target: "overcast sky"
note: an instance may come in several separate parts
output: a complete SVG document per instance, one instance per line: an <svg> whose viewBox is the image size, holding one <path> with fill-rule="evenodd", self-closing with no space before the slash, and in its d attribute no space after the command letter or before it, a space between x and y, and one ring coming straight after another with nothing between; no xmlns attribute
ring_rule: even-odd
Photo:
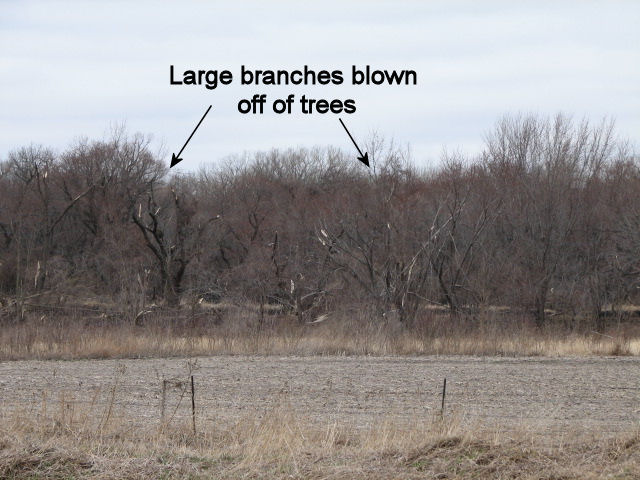
<svg viewBox="0 0 640 480"><path fill-rule="evenodd" d="M333 145L353 149L335 114L245 116L237 112L238 100L263 92L271 99L291 93L329 99L355 99L358 112L340 115L356 138L364 140L372 131L411 147L415 161L425 165L437 163L443 148L473 152L481 147L483 136L503 113L530 112L551 115L558 111L599 121L603 116L615 117L619 134L640 144L640 1L558 2L442 2L358 1L286 2L0 1L0 160L12 149L33 142L63 149L79 136L102 138L113 124L125 122L129 131L152 134L156 146L163 144L168 155L180 148L210 103L214 107L183 154L182 168L190 169L233 153L291 146ZM369 65L377 69L413 69L419 74L417 86L252 87L238 85L239 70L242 64L255 69L310 68L334 70ZM210 90L200 86L169 86L169 67L172 63L179 72L188 69L231 69L235 84Z"/></svg>

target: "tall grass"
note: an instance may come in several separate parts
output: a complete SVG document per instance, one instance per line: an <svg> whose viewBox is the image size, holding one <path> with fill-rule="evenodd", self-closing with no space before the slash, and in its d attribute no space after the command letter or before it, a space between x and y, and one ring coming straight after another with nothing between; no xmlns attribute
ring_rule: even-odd
<svg viewBox="0 0 640 480"><path fill-rule="evenodd" d="M96 404L80 407L63 396L50 401L45 394L39 409L0 416L0 478L15 479L50 478L166 478L456 478L460 479L483 478L566 478L585 479L606 478L630 479L640 477L640 433L634 432L607 439L588 439L568 434L562 443L545 441L531 434L536 426L504 433L482 426L465 426L458 415L433 416L403 427L381 418L365 428L356 429L329 419L323 424L311 423L292 413L287 403L294 399L283 398L282 403L261 417L247 416L225 423L217 422L203 426L195 436L187 423L174 422L169 425L152 421L144 428L132 428L126 416L107 416L108 405Z"/></svg>
<svg viewBox="0 0 640 480"><path fill-rule="evenodd" d="M35 315L20 323L5 323L0 330L0 359L54 359L195 356L224 354L329 355L494 355L529 356L640 355L640 329L629 324L619 325L604 333L596 333L589 328L571 329L557 325L544 330L535 329L526 318L510 317L475 319L432 316L408 329L390 321L380 321L359 314L334 316L319 324L300 324L285 316L272 316L267 324L247 315L230 316L221 324L208 318L188 317L177 311L174 316L166 313L146 318L142 326L133 322L102 320L98 322L75 315L48 317Z"/></svg>

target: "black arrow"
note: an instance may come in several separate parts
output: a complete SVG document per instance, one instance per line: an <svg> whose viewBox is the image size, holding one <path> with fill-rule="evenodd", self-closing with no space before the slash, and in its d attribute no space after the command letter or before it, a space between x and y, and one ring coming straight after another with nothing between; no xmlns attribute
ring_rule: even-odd
<svg viewBox="0 0 640 480"><path fill-rule="evenodd" d="M368 155L367 151L363 154L359 147L350 133L342 120L339 117L339 120L345 130L349 136L354 145L358 151L360 155L358 158L358 160L365 164L368 167L370 167L369 162Z"/></svg>
<svg viewBox="0 0 640 480"><path fill-rule="evenodd" d="M172 153L172 158L170 168L174 167L177 164L183 160L180 156L183 151L195 133L206 116L209 112L213 106L210 105L204 114L183 146L177 155Z"/></svg>

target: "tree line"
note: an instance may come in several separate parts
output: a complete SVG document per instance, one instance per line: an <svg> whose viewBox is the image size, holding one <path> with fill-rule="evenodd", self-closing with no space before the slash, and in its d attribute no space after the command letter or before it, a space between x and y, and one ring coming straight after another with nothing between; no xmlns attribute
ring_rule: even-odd
<svg viewBox="0 0 640 480"><path fill-rule="evenodd" d="M9 321L21 320L33 305L80 303L116 306L137 320L148 306L175 308L197 302L252 305L258 322L271 311L294 316L302 323L348 308L369 311L372 319L393 319L410 327L431 307L455 316L502 310L524 312L541 328L557 317L589 320L602 331L607 317L638 301L640 236L640 164L630 145L616 136L612 122L577 122L561 114L551 118L532 115L503 117L487 135L480 155L445 154L436 168L418 168L404 151L373 137L367 146L373 167L369 170L337 148L276 150L236 157L193 173L174 173L152 149L148 138L118 129L106 140L78 140L61 154L36 144L16 149L0 162L0 311Z"/></svg>

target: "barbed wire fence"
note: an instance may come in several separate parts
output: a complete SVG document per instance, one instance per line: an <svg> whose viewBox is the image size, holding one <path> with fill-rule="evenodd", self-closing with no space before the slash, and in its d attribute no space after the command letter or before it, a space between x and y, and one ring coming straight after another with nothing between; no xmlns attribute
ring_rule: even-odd
<svg viewBox="0 0 640 480"><path fill-rule="evenodd" d="M230 392L228 378L223 385L215 367L204 367L196 361L185 361L183 373L166 375L160 370L144 378L133 377L124 365L117 365L111 373L89 383L87 378L76 377L77 386L63 384L55 373L45 383L23 381L10 393L0 381L0 420L25 419L61 428L91 429L104 432L146 429L161 432L177 427L196 433L247 419L260 421L279 409L291 412L301 420L317 426L338 422L357 429L371 428L385 420L408 428L440 418L457 418L460 422L504 429L519 428L523 425L537 425L545 433L551 435L573 428L592 428L603 434L614 434L640 428L640 385L597 383L592 387L600 392L600 399L575 398L558 383L554 396L538 402L526 391L497 391L485 395L480 405L469 401L468 385L450 374L443 385L444 378L426 380L417 388L399 388L382 384L364 386L328 376L317 383L297 383L292 379L283 378L268 384L239 376ZM578 408L582 404L589 407L608 398L607 414L595 418L589 408Z"/></svg>

